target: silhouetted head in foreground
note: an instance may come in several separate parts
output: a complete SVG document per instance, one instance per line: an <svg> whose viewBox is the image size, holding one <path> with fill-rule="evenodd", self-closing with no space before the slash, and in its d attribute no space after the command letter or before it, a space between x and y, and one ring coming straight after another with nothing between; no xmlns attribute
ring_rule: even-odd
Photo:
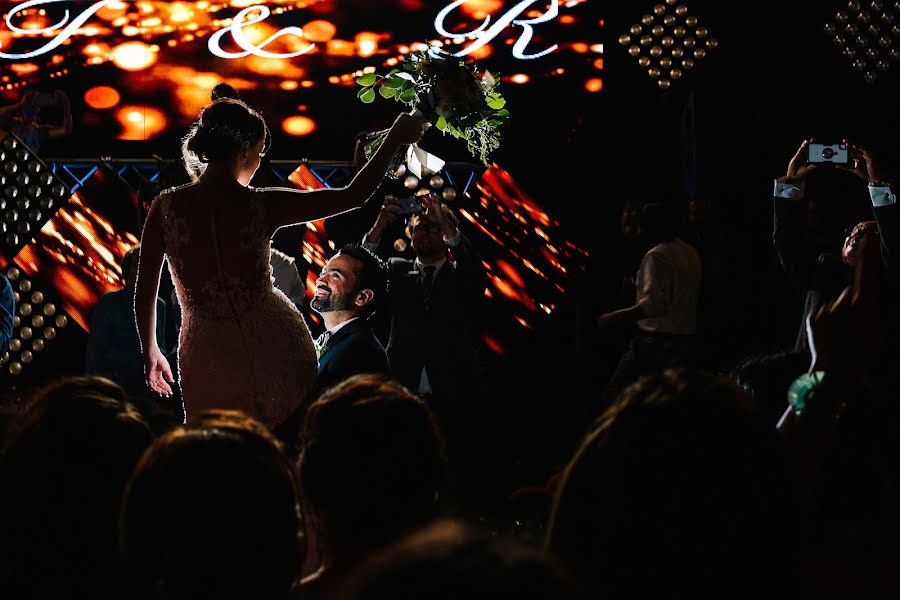
<svg viewBox="0 0 900 600"><path fill-rule="evenodd" d="M782 577L791 572L791 505L784 468L773 426L751 415L748 396L726 378L683 370L670 370L659 375L644 377L626 389L600 420L598 427L588 436L567 469L553 506L547 547L599 597L760 597L784 587Z"/></svg>
<svg viewBox="0 0 900 600"><path fill-rule="evenodd" d="M29 408L14 423L0 463L0 598L64 597L121 598L124 592L124 571L119 558L116 529L120 502L125 485L141 455L152 440L151 430L136 409L127 403L124 389L107 379L92 376L62 379L38 391Z"/></svg>
<svg viewBox="0 0 900 600"><path fill-rule="evenodd" d="M424 523L432 514L438 488L443 478L445 466L443 444L430 411L422 401L397 383L379 375L359 375L350 378L327 391L309 408L302 437L301 478L305 497L323 527L329 543L338 546L350 543L365 547L377 547Z"/></svg>
<svg viewBox="0 0 900 600"><path fill-rule="evenodd" d="M147 450L137 467L124 497L120 526L122 550L140 598L178 599L199 598L235 599L258 598L283 598L292 586L302 560L303 531L294 469L266 427L234 411L212 411L163 436Z"/></svg>
<svg viewBox="0 0 900 600"><path fill-rule="evenodd" d="M348 600L373 600L387 598L398 600L449 600L483 598L514 598L518 600L569 600L583 597L567 574L556 564L541 553L504 540L499 540L462 523L448 521L436 523L409 536L376 556L360 569L349 586Z"/></svg>

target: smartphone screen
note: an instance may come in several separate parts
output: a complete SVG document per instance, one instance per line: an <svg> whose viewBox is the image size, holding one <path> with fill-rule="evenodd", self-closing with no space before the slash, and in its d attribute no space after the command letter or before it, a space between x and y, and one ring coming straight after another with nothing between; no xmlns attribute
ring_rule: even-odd
<svg viewBox="0 0 900 600"><path fill-rule="evenodd" d="M849 153L846 144L827 144L811 143L808 147L808 162L813 163L834 163L845 164L849 162Z"/></svg>
<svg viewBox="0 0 900 600"><path fill-rule="evenodd" d="M413 196L414 197L409 197L399 198L398 201L403 207L403 214L410 214L412 213L421 212L423 208L423 204L418 198Z"/></svg>

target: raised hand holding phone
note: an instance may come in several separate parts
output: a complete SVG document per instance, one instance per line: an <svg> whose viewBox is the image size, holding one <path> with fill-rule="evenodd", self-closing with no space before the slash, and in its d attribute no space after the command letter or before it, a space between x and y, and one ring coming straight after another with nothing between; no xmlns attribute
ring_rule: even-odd
<svg viewBox="0 0 900 600"><path fill-rule="evenodd" d="M847 171L872 184L880 184L884 182L886 178L881 166L869 148L860 144L845 139L844 142L847 146L849 151L849 160L847 164L843 165L837 165L837 168Z"/></svg>
<svg viewBox="0 0 900 600"><path fill-rule="evenodd" d="M456 236L459 232L456 225L445 213L439 196L433 192L419 197L422 199L424 210L431 220L435 222L439 227L442 234L445 239L450 239Z"/></svg>
<svg viewBox="0 0 900 600"><path fill-rule="evenodd" d="M809 145L815 142L815 138L811 138L807 140L804 140L794 155L789 162L786 174L777 180L786 183L801 183L809 174L821 165L809 162Z"/></svg>

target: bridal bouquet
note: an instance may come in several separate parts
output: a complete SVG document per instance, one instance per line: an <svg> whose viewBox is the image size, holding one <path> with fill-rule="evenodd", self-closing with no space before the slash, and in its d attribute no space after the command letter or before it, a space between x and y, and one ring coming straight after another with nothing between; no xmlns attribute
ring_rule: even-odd
<svg viewBox="0 0 900 600"><path fill-rule="evenodd" d="M378 94L385 98L395 100L419 111L439 130L456 138L466 140L469 152L487 166L490 153L499 148L502 139L500 129L507 124L509 113L505 108L506 101L498 90L498 81L487 71L480 71L475 67L433 47L426 51L418 51L409 55L400 66L385 75L365 74L356 80L362 88L357 95L363 103L372 103ZM387 136L385 131L375 133L366 146L366 154L370 157Z"/></svg>

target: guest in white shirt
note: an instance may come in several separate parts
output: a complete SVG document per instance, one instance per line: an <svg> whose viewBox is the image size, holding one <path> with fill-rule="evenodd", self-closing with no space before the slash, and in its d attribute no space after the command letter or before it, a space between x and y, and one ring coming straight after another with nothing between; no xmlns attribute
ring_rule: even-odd
<svg viewBox="0 0 900 600"><path fill-rule="evenodd" d="M606 387L604 402L608 404L626 386L642 375L659 372L667 368L690 365L694 350L701 276L701 263L699 255L693 247L676 236L677 220L668 207L659 203L650 203L642 209L640 220L640 233L649 249L642 260L635 279L636 299L634 305L597 316L597 325L602 331L616 324L632 322L637 324L638 333L631 341Z"/></svg>

